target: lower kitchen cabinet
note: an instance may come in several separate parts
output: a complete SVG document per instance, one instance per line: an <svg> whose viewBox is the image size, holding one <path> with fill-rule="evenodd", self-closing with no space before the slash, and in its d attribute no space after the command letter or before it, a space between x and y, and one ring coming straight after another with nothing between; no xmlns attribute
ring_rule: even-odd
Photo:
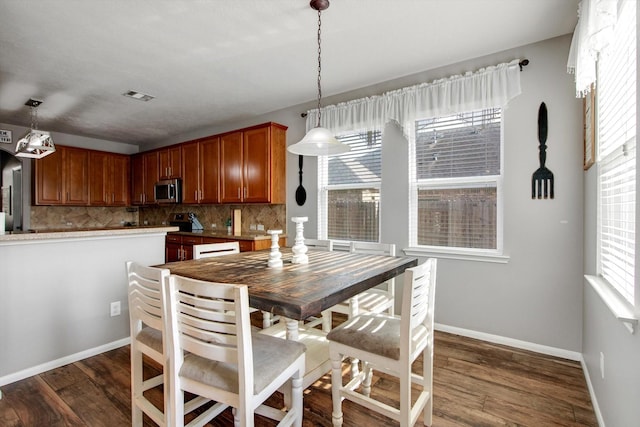
<svg viewBox="0 0 640 427"><path fill-rule="evenodd" d="M237 241L239 242L239 247L241 252L253 251L267 249L271 247L271 239L252 240L217 237L189 236L176 233L168 233L166 237L165 256L165 262L171 262L188 260L193 259L193 246L198 244L219 243ZM286 243L286 237L280 237L279 244L282 248Z"/></svg>

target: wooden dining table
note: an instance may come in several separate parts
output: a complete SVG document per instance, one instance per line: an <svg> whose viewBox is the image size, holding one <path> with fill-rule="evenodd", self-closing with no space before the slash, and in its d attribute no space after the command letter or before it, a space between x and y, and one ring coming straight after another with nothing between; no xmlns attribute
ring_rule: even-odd
<svg viewBox="0 0 640 427"><path fill-rule="evenodd" d="M307 347L307 362L303 387L307 387L330 369L326 333L319 329L306 328L300 323L364 291L401 274L408 268L416 266L419 261L414 257L398 257L352 253L339 251L307 250L308 264L295 264L291 262L293 255L291 248L284 247L280 250L283 263L282 267L267 267L270 250L255 251L223 256L167 263L156 267L169 269L172 274L215 283L229 283L247 285L250 306L275 316L281 316L283 321L261 331L269 335L302 341Z"/></svg>

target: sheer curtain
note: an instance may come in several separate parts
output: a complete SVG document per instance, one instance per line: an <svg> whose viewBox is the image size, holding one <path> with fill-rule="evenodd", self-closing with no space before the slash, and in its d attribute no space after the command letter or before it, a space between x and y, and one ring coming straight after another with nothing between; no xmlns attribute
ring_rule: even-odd
<svg viewBox="0 0 640 427"><path fill-rule="evenodd" d="M407 122L412 122L420 118L433 117L483 109L506 106L509 100L521 93L519 59L482 69L477 71L403 88L377 96L359 99L324 107L320 111L320 126L332 130L336 135L346 132L377 130L382 130L387 123L391 121L401 126ZM306 127L308 131L317 125L318 109L307 111Z"/></svg>
<svg viewBox="0 0 640 427"><path fill-rule="evenodd" d="M575 29L570 49L567 65L567 72L575 74L576 92L576 97L584 97L590 90L591 85L596 83L596 63L598 55L611 41L615 24L617 20L617 0L582 0L578 7L578 22Z"/></svg>

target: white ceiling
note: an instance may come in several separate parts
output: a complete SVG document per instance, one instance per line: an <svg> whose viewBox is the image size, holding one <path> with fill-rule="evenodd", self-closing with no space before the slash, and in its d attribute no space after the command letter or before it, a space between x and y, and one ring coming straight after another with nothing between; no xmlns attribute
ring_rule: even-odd
<svg viewBox="0 0 640 427"><path fill-rule="evenodd" d="M317 96L317 13L303 0L0 0L0 123L30 126L29 108L23 104L31 97L45 101L38 111L40 129L136 144L163 140L195 130L241 120L314 100ZM329 9L322 13L322 94L327 96L573 32L577 21L577 0L333 0ZM135 101L121 94L131 89L157 97L149 102Z"/></svg>

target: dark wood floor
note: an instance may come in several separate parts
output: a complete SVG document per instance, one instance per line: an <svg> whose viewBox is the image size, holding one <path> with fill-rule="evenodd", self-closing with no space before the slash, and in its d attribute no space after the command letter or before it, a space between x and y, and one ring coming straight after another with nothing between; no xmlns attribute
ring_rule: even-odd
<svg viewBox="0 0 640 427"><path fill-rule="evenodd" d="M434 392L434 426L597 426L596 420L581 367L579 363L449 334L437 332L435 347ZM0 401L0 427L14 426L130 426L129 347L126 346L2 387L3 397ZM304 392L304 426L331 426L331 414L330 375L326 375ZM397 424L349 402L344 402L344 427L392 426ZM397 398L397 381L389 377L377 376L374 391L390 399ZM230 426L234 424L229 410L212 422L209 426ZM257 416L256 426L272 426L276 423ZM153 396L161 403L161 389ZM272 401L281 401L281 396L273 396Z"/></svg>

